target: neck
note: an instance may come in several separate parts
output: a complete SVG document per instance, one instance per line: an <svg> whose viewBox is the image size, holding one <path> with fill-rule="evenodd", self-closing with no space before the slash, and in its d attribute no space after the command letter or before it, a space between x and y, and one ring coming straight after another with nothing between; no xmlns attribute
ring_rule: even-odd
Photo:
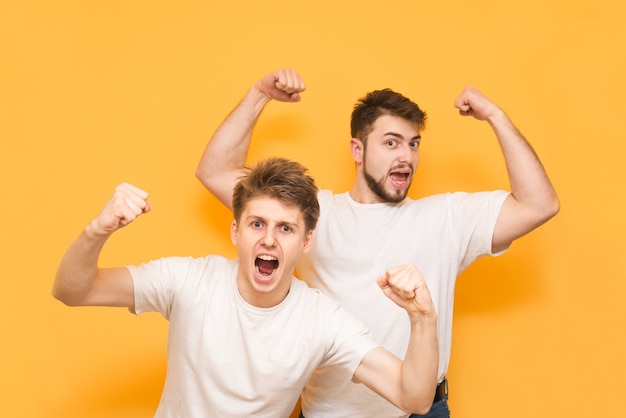
<svg viewBox="0 0 626 418"><path fill-rule="evenodd" d="M288 295L291 285L291 280L287 281L286 286L263 289L261 284L258 289L252 286L249 281L238 277L237 284L237 289L243 300L247 303L258 308L270 308L279 305Z"/></svg>
<svg viewBox="0 0 626 418"><path fill-rule="evenodd" d="M356 202L362 204L384 203L384 201L370 189L362 175L357 175L357 178L354 183L349 193L352 199Z"/></svg>

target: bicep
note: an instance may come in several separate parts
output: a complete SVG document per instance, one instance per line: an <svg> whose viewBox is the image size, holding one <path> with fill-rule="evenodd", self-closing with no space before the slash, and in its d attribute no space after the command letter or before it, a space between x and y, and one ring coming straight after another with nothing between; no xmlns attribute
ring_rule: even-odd
<svg viewBox="0 0 626 418"><path fill-rule="evenodd" d="M399 405L401 400L401 377L402 361L390 352L381 347L377 347L369 351L363 358L353 375L353 381L357 383L362 383L395 405Z"/></svg>
<svg viewBox="0 0 626 418"><path fill-rule="evenodd" d="M132 277L128 269L123 266L118 268L100 268L94 280L93 285L89 292L85 296L81 305L87 306L129 307L132 311L134 308L134 287Z"/></svg>
<svg viewBox="0 0 626 418"><path fill-rule="evenodd" d="M542 224L543 220L537 218L534 212L524 205L517 201L513 195L510 193L503 203L496 222L492 239L492 252L496 253L509 247L514 240L528 233Z"/></svg>

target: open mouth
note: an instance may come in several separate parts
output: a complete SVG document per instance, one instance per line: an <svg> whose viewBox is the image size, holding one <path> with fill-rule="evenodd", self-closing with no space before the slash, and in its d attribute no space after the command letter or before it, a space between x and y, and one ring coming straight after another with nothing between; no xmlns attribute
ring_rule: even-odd
<svg viewBox="0 0 626 418"><path fill-rule="evenodd" d="M267 276L265 277L271 276L278 266L279 262L275 257L267 255L261 255L255 259L255 266L257 271L260 276Z"/></svg>
<svg viewBox="0 0 626 418"><path fill-rule="evenodd" d="M389 176L392 182L398 187L403 187L408 184L409 179L410 175L410 172L402 172L394 171L396 172L391 172Z"/></svg>
<svg viewBox="0 0 626 418"><path fill-rule="evenodd" d="M398 182L407 181L409 176L409 173L407 172L392 172L390 175L391 179Z"/></svg>

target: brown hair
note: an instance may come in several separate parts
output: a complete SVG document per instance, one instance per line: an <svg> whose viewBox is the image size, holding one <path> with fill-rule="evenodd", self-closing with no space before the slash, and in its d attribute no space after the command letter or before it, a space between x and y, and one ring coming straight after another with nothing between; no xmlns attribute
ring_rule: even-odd
<svg viewBox="0 0 626 418"><path fill-rule="evenodd" d="M307 231L315 229L319 217L320 211L317 195L318 189L313 178L307 174L308 169L299 163L281 158L271 158L258 162L254 168L246 167L247 173L241 177L234 189L232 203L235 220L238 221L248 201L254 197L265 196L276 199L287 206L297 207L302 211Z"/></svg>
<svg viewBox="0 0 626 418"><path fill-rule="evenodd" d="M358 138L366 145L367 137L372 130L374 124L379 117L383 115L388 115L400 117L416 124L421 131L425 126L426 120L426 113L420 109L418 105L403 95L388 88L386 89L373 91L358 100L353 109L351 120L351 134L353 138Z"/></svg>

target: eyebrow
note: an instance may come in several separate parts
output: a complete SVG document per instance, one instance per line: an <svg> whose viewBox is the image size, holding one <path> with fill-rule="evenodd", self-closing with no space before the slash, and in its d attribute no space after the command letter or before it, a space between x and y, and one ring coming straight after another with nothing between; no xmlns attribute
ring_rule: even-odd
<svg viewBox="0 0 626 418"><path fill-rule="evenodd" d="M260 221L266 224L268 223L268 222L267 218L257 215L251 214L244 219L248 222L255 221ZM297 222L293 222L282 220L280 220L275 222L279 225L285 225L290 226L293 230L297 229L298 224Z"/></svg>
<svg viewBox="0 0 626 418"><path fill-rule="evenodd" d="M394 132L388 132L383 135L383 139L386 136L391 136L395 137L399 139L404 139L404 138L401 134ZM421 135L419 134L409 139L412 140L416 140L421 139Z"/></svg>

